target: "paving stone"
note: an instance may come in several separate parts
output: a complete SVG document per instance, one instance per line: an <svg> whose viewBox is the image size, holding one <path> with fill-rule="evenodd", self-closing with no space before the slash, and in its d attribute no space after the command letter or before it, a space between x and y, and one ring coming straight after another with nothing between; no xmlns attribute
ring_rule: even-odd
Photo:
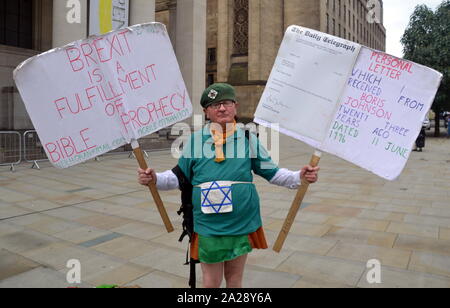
<svg viewBox="0 0 450 308"><path fill-rule="evenodd" d="M0 281L33 269L40 265L19 255L10 252L4 249L0 249Z"/></svg>
<svg viewBox="0 0 450 308"><path fill-rule="evenodd" d="M187 253L171 249L158 247L151 252L147 254L141 256L130 260L130 262L140 265L152 268L157 270L175 275L181 277L189 277L189 266L184 265L186 258L186 254ZM199 280L202 275L199 269L197 275Z"/></svg>
<svg viewBox="0 0 450 308"><path fill-rule="evenodd" d="M363 274L359 283L358 282L358 287L363 288L450 288L450 279L440 276L431 275L423 273L419 273L406 270L397 269L385 267L381 267L381 284L372 284L368 283L367 278L368 270Z"/></svg>
<svg viewBox="0 0 450 308"><path fill-rule="evenodd" d="M51 236L73 243L78 244L95 239L96 238L109 234L110 232L103 230L97 229L94 227L84 226L79 228L73 229L59 233L54 234Z"/></svg>
<svg viewBox="0 0 450 308"><path fill-rule="evenodd" d="M37 212L46 211L50 209L53 209L61 207L61 205L47 200L38 199L34 199L32 200L20 202L15 203L15 205L19 206L22 208L27 209L33 212Z"/></svg>
<svg viewBox="0 0 450 308"><path fill-rule="evenodd" d="M123 235L115 233L110 233L96 238L79 244L81 246L88 248L99 245L100 244L109 242L114 239L122 237Z"/></svg>
<svg viewBox="0 0 450 308"><path fill-rule="evenodd" d="M18 206L14 206L2 205L4 206L0 206L0 220L6 220L13 217L29 214L31 213L31 211L20 207Z"/></svg>
<svg viewBox="0 0 450 308"><path fill-rule="evenodd" d="M140 278L130 282L126 285L128 286L137 285L143 288L189 288L188 282L188 278L185 278L164 272L158 271L154 271ZM201 281L197 280L198 282L198 287L201 287Z"/></svg>
<svg viewBox="0 0 450 308"><path fill-rule="evenodd" d="M132 220L121 218L116 216L99 214L94 215L77 219L75 221L81 224L90 226L95 227L99 229L105 230L109 230L123 226L132 222Z"/></svg>
<svg viewBox="0 0 450 308"><path fill-rule="evenodd" d="M65 275L56 271L52 269L39 267L39 268L34 269L15 276L11 277L0 282L0 289L3 288L66 288L75 286L81 288L92 288L92 285L85 283L74 285L68 283Z"/></svg>
<svg viewBox="0 0 450 308"><path fill-rule="evenodd" d="M295 274L283 272L274 271L270 271L253 267L247 267L244 272L243 287L246 288L289 288L293 286L300 278L300 276Z"/></svg>
<svg viewBox="0 0 450 308"><path fill-rule="evenodd" d="M330 256L348 260L358 261L367 263L369 260L376 259L383 265L405 269L407 268L412 252L407 250L397 249L378 247L366 245L359 245L355 244L343 243L339 242L326 256Z"/></svg>
<svg viewBox="0 0 450 308"><path fill-rule="evenodd" d="M167 232L163 227L149 223L134 222L110 230L119 233L124 234L129 236L145 240L149 240L158 237Z"/></svg>
<svg viewBox="0 0 450 308"><path fill-rule="evenodd" d="M146 241L126 236L124 236L98 245L93 247L96 250L103 253L126 260L130 260L141 256L150 253L156 249L156 247L151 245L148 241Z"/></svg>
<svg viewBox="0 0 450 308"><path fill-rule="evenodd" d="M332 227L323 237L324 239L337 240L341 241L345 243L365 244L370 245L390 248L393 246L394 242L397 237L397 234L391 233L362 230L338 227Z"/></svg>
<svg viewBox="0 0 450 308"><path fill-rule="evenodd" d="M296 274L305 277L311 277L333 283L342 284L349 286L356 286L362 274L365 270L365 264L357 262L342 260L331 257L326 257L296 252L275 270Z"/></svg>
<svg viewBox="0 0 450 308"><path fill-rule="evenodd" d="M19 232L11 233L0 237L0 247L1 247L15 253L22 253L27 251L36 249L48 246L57 241L57 239L53 238L37 232L24 230Z"/></svg>
<svg viewBox="0 0 450 308"><path fill-rule="evenodd" d="M311 236L320 237L327 233L331 226L315 224L308 223L302 222L293 222L290 232L301 235L306 235ZM265 226L268 230L276 231L280 231L283 227L284 221L280 220L277 220L272 223Z"/></svg>
<svg viewBox="0 0 450 308"><path fill-rule="evenodd" d="M427 252L431 252L435 253L440 254L450 255L450 240L439 240L430 238L420 237L408 235L402 235L402 234L398 236L393 248L399 248L409 250L414 250Z"/></svg>
<svg viewBox="0 0 450 308"><path fill-rule="evenodd" d="M405 216L405 214L401 213L394 213L385 211L371 210L365 209L361 211L361 213L357 216L360 218L372 219L390 221L394 221L403 222L403 220Z"/></svg>
<svg viewBox="0 0 450 308"><path fill-rule="evenodd" d="M439 239L444 240L450 240L450 229L448 228L440 228L439 237Z"/></svg>
<svg viewBox="0 0 450 308"><path fill-rule="evenodd" d="M385 231L389 223L388 221L353 218L341 217L332 217L324 224L331 225L341 227L357 229L375 231Z"/></svg>
<svg viewBox="0 0 450 308"><path fill-rule="evenodd" d="M443 227L450 228L450 218L442 217L438 217L423 215L406 215L404 221L407 223L422 225L433 226Z"/></svg>
<svg viewBox="0 0 450 308"><path fill-rule="evenodd" d="M141 266L133 264L125 264L118 267L99 275L96 275L95 278L91 278L86 280L92 285L97 286L107 284L112 285L125 286L126 284L138 279L153 271L151 268Z"/></svg>
<svg viewBox="0 0 450 308"><path fill-rule="evenodd" d="M350 286L344 284L329 282L331 281L322 280L312 277L302 277L301 279L296 282L293 286L293 288L299 288L303 289L308 288L315 288L313 289L322 288L350 288Z"/></svg>
<svg viewBox="0 0 450 308"><path fill-rule="evenodd" d="M411 261L409 267L410 270L418 272L422 272L449 277L450 279L450 257L447 255L441 255L429 253L421 252L414 252L411 258Z"/></svg>
<svg viewBox="0 0 450 308"><path fill-rule="evenodd" d="M360 214L362 210L358 208L345 207L335 206L320 204L314 204L305 209L305 212L314 212L321 213L334 216L355 217L359 215Z"/></svg>
<svg viewBox="0 0 450 308"><path fill-rule="evenodd" d="M392 233L405 234L431 238L438 239L439 232L439 228L435 226L423 225L404 223L392 222L386 231Z"/></svg>

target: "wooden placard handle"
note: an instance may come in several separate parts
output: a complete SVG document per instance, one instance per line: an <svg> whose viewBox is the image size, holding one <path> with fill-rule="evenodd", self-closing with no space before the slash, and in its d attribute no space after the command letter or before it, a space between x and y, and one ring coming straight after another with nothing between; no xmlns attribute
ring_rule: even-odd
<svg viewBox="0 0 450 308"><path fill-rule="evenodd" d="M275 243L273 249L274 251L279 253L281 250L298 212L308 189L309 184L306 180L302 180L301 185L298 190L295 198L292 204L286 219ZM318 166L322 153L317 151L312 157L310 162L310 166L314 167Z"/></svg>
<svg viewBox="0 0 450 308"><path fill-rule="evenodd" d="M173 232L174 230L173 226L169 218L158 191L156 186L153 182L148 185L150 191L152 195L167 231L169 233ZM142 151L139 146L133 145L133 151L135 155L141 169L146 170L148 169L148 167Z"/></svg>

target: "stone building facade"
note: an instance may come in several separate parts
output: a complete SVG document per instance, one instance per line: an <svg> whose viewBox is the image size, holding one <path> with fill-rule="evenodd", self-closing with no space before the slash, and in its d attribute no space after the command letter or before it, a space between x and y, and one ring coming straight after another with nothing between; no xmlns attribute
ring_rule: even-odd
<svg viewBox="0 0 450 308"><path fill-rule="evenodd" d="M382 0L129 0L129 25L157 20L166 24L193 104L195 114L201 114L202 110L198 102L205 86L214 82L228 82L236 87L240 106L239 112L242 118L251 119L268 78L286 28L293 24L304 26L346 38L383 51L385 47L385 30L382 23ZM18 130L31 129L32 125L25 110L12 78L13 71L20 63L28 58L48 50L88 36L89 0L0 0L0 130ZM78 3L81 19L76 23L68 23L68 4ZM374 11L380 23L370 23ZM375 9L370 8L375 3Z"/></svg>
<svg viewBox="0 0 450 308"><path fill-rule="evenodd" d="M227 82L235 86L240 104L239 114L244 121L252 118L269 76L281 42L287 27L294 24L314 29L357 42L372 48L385 51L386 33L383 24L383 5L382 0L207 0L206 53L206 62L205 81L206 85L216 82ZM156 20L165 23L169 29L173 29L173 10L177 10L173 0L156 0Z"/></svg>

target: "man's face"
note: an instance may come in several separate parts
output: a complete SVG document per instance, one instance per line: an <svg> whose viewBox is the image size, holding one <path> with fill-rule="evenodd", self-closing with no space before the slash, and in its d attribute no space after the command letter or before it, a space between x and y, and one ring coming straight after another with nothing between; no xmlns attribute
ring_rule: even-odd
<svg viewBox="0 0 450 308"><path fill-rule="evenodd" d="M204 111L208 119L215 123L225 126L228 123L233 123L237 114L237 106L238 104L232 101L226 100L228 101L223 101L212 105L203 110Z"/></svg>

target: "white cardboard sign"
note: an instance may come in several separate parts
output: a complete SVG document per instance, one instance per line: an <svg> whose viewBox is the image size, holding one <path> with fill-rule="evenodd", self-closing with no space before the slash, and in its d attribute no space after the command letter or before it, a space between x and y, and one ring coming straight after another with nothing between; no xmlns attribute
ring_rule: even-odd
<svg viewBox="0 0 450 308"><path fill-rule="evenodd" d="M442 74L424 66L408 61L317 31L292 25L287 31L270 77L255 115L255 122L270 127L272 123L278 123L280 131L318 149L338 156L389 180L393 180L399 176L406 164L425 117L431 106L442 78Z"/></svg>
<svg viewBox="0 0 450 308"><path fill-rule="evenodd" d="M111 32L102 36L93 36L50 51L30 59L21 64L14 73L15 81L38 135L50 161L55 167L66 168L88 160L190 117L192 113L192 106L165 26L159 23L149 23Z"/></svg>

